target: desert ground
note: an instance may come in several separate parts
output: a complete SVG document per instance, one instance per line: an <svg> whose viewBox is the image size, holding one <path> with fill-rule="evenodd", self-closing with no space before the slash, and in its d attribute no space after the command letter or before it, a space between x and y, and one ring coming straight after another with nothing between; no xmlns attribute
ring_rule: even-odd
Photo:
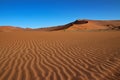
<svg viewBox="0 0 120 80"><path fill-rule="evenodd" d="M120 80L120 31L116 31L86 32L81 32L77 31L77 32L73 31L69 32L65 31L57 32L58 31L49 32L29 31L22 31L20 32L0 32L0 80Z"/></svg>

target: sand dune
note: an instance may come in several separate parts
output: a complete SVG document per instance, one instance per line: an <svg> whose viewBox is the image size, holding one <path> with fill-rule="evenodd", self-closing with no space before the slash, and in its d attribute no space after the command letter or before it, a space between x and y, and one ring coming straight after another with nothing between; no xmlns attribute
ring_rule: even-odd
<svg viewBox="0 0 120 80"><path fill-rule="evenodd" d="M30 31L26 32L0 32L0 80L120 80L120 33L119 31L109 32L45 32Z"/></svg>
<svg viewBox="0 0 120 80"><path fill-rule="evenodd" d="M9 26L0 26L0 32L12 32L19 31L23 31L24 29L19 27Z"/></svg>
<svg viewBox="0 0 120 80"><path fill-rule="evenodd" d="M103 30L101 31L112 30L120 30L120 20L78 20L74 21L64 25L57 26L42 28L38 28L34 29L28 28L24 28L9 26L0 26L0 32L9 32L24 31L99 31Z"/></svg>
<svg viewBox="0 0 120 80"><path fill-rule="evenodd" d="M75 22L73 22L73 25L66 30L115 30L116 29L116 30L119 30L120 29L120 21L119 20L105 20L103 21L103 20L83 20L83 21L82 20L76 20ZM84 23L86 21L86 23ZM79 23L80 21L81 23ZM83 23L82 23L83 22Z"/></svg>
<svg viewBox="0 0 120 80"><path fill-rule="evenodd" d="M91 31L98 30L96 31L105 30L120 30L120 20L78 20L74 21L70 23L64 25L51 27L43 28L34 29L32 30L39 31L57 31L55 30L59 31L57 30L71 31Z"/></svg>

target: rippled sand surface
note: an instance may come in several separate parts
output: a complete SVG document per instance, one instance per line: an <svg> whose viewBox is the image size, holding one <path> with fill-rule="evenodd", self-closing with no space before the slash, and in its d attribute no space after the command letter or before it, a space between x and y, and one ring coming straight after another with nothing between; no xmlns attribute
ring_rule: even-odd
<svg viewBox="0 0 120 80"><path fill-rule="evenodd" d="M119 31L109 32L39 32L36 31L32 32L0 32L0 80L120 80L120 33Z"/></svg>

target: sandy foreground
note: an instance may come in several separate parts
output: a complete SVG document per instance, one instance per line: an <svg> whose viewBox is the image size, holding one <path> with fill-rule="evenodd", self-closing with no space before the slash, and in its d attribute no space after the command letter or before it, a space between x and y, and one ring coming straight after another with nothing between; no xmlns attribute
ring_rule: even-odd
<svg viewBox="0 0 120 80"><path fill-rule="evenodd" d="M120 33L119 31L99 32L38 32L33 31L35 32L30 31L32 32L0 32L0 80L120 80Z"/></svg>

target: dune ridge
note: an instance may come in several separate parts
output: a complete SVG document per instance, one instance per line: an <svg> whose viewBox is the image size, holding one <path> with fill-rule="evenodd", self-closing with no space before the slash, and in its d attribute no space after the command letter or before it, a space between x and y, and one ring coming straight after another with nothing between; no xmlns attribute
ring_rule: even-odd
<svg viewBox="0 0 120 80"><path fill-rule="evenodd" d="M120 30L120 20L89 20L85 19L87 20L76 20L67 24L63 25L50 27L42 28L38 28L34 29L30 28L24 28L9 26L0 26L0 32L11 32L26 31L99 31L103 30L101 31L116 30Z"/></svg>

